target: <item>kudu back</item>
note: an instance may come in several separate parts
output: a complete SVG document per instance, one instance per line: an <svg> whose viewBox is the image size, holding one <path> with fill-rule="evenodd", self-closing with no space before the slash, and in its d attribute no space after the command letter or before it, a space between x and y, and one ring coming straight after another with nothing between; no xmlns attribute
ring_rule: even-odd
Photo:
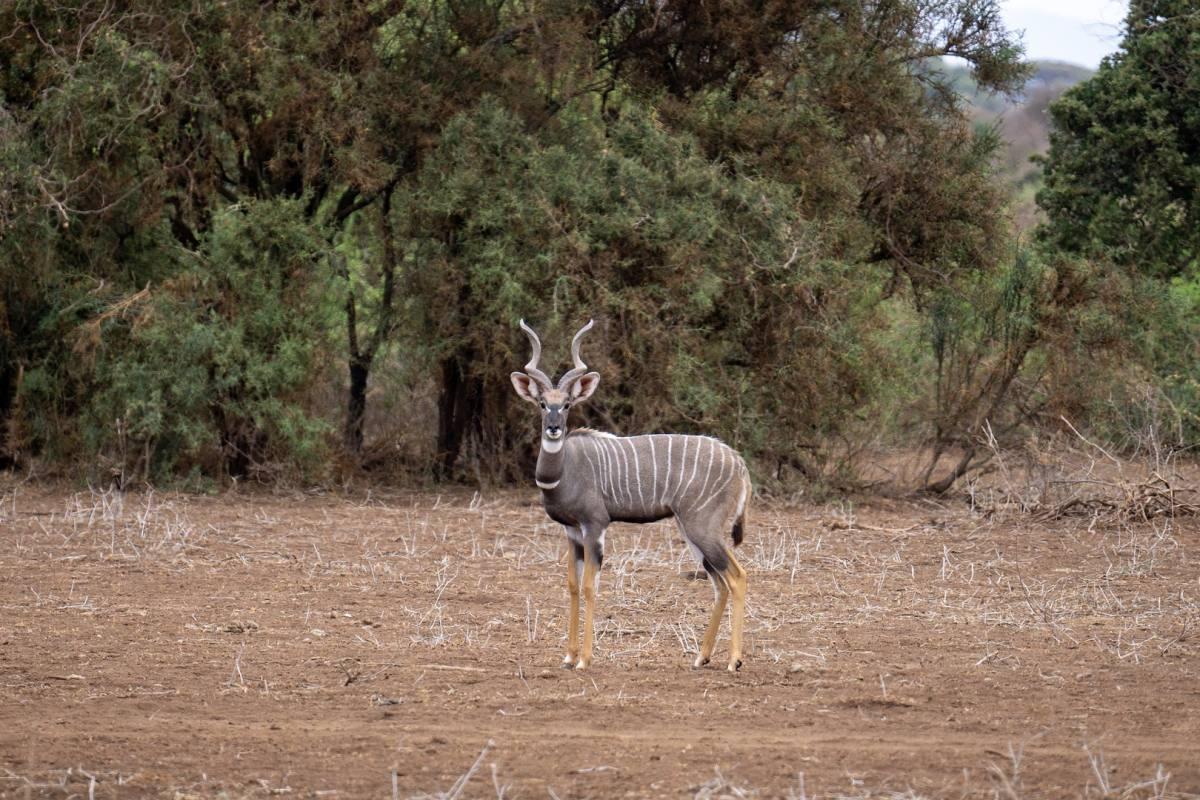
<svg viewBox="0 0 1200 800"><path fill-rule="evenodd" d="M540 450L534 475L548 516L563 525L570 544L567 572L570 605L565 666L580 669L590 666L593 648L593 618L606 529L613 522L644 523L674 517L687 544L715 586L716 600L695 663L697 668L709 662L726 605L731 605L730 671L739 669L743 659L741 645L747 577L731 549L743 540L752 488L746 464L736 451L712 437L676 434L655 434L624 437L585 428L567 432L568 409L590 398L599 384L600 374L589 371L580 356L580 341L594 323L590 321L572 338L571 351L574 366L555 384L538 367L542 347L538 335L522 320L520 326L530 339L533 355L522 371L510 374L517 394L541 410ZM581 590L585 602L582 651L579 642L579 602Z"/></svg>

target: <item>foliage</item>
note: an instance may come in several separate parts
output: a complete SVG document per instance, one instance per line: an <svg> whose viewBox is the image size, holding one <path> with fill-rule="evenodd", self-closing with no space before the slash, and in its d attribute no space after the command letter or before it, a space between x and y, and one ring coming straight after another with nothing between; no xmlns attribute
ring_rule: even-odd
<svg viewBox="0 0 1200 800"><path fill-rule="evenodd" d="M1189 279L1179 277L1172 280L1161 305L1162 315L1144 330L1154 354L1153 361L1162 378L1162 391L1176 421L1174 435L1167 443L1183 444L1200 442L1200 329L1200 276L1194 276Z"/></svg>
<svg viewBox="0 0 1200 800"><path fill-rule="evenodd" d="M973 130L954 91L926 66L941 55L965 58L979 87L1010 93L1026 78L1018 43L1001 25L995 0L955 0L734 3L718 15L692 3L334 3L318 0L278 6L241 0L180 8L155 0L133 7L29 0L0 10L0 146L1 414L9 427L9 457L81 462L122 477L319 475L335 451L363 460L368 400L395 375L397 395L422 399L432 416L400 420L429 443L426 467L441 478L515 477L528 465L529 420L510 393L506 375L527 357L517 318L537 324L552 359L568 333L590 315L599 323L584 351L606 382L588 412L597 424L621 431L700 430L720 434L754 458L759 473L786 480L791 469L815 477L860 437L882 435L880 419L935 449L970 444L984 420L1012 413L1010 392L1054 296L1043 268L1015 257L993 164L999 141L990 130Z"/></svg>
<svg viewBox="0 0 1200 800"><path fill-rule="evenodd" d="M1125 34L1119 51L1106 59L1095 76L1069 92L1051 107L1055 128L1045 166L1045 187L1037 197L1048 218L1038 235L1049 248L1093 261L1089 269L1102 275L1091 282L1121 289L1097 296L1078 335L1081 339L1098 330L1106 347L1125 356L1121 380L1092 388L1098 400L1089 416L1126 446L1139 447L1149 437L1169 447L1185 447L1200 440L1200 392L1200 318L1197 314L1195 288L1200 272L1200 22L1193 3L1174 0L1134 0L1125 21ZM1102 357L1093 347L1086 352L1091 361ZM1154 437L1144 434L1153 419Z"/></svg>
<svg viewBox="0 0 1200 800"><path fill-rule="evenodd" d="M935 365L935 388L928 416L934 422L933 453L922 482L931 491L943 492L971 466L983 440L1004 437L1030 416L1036 400L1036 382L1017 386L1031 352L1040 340L1051 297L1048 271L1035 253L1023 249L994 274L977 276L970 285L939 293L933 302L929 322L929 334ZM951 447L959 448L958 461L948 474L934 478L941 454Z"/></svg>
<svg viewBox="0 0 1200 800"><path fill-rule="evenodd" d="M1045 164L1046 186L1037 199L1049 218L1040 235L1058 250L1126 265L1144 275L1166 278L1196 271L1200 253L1200 18L1190 0L1133 0L1125 24L1126 30L1119 52L1106 58L1095 76L1072 90L1050 108L1055 127Z"/></svg>
<svg viewBox="0 0 1200 800"><path fill-rule="evenodd" d="M1141 278L1124 279L1123 308L1107 315L1097 315L1120 341L1109 345L1124 357L1108 357L1115 370L1106 380L1097 380L1095 375L1083 376L1077 383L1088 383L1090 403L1080 410L1079 417L1090 421L1100 434L1125 451L1159 457L1193 448L1200 438L1200 292L1197 281L1178 277L1166 282ZM1089 360L1096 361L1099 355L1092 354Z"/></svg>
<svg viewBox="0 0 1200 800"><path fill-rule="evenodd" d="M82 451L96 457L94 471L116 477L121 484L139 480L168 480L175 475L228 473L235 477L279 477L281 464L292 468L289 473L319 475L325 425L305 412L297 397L313 371L321 342L313 336L330 318L326 287L313 282L313 264L322 257L321 244L300 221L296 201L261 201L228 207L217 214L199 253L185 255L172 278L106 305L86 298L97 296L94 290L76 300L92 306L85 323L70 326L66 310L56 316L56 326L69 332L70 355L63 353L28 372L24 395L36 407L58 409L57 419L72 417ZM42 430L38 439L61 445L62 431Z"/></svg>
<svg viewBox="0 0 1200 800"><path fill-rule="evenodd" d="M478 111L454 120L419 176L418 188L400 213L425 256L413 286L423 299L420 327L439 347L430 354L446 370L448 360L461 355L482 388L485 426L471 432L480 442L501 441L500 453L509 453L529 438L527 410L512 405L506 372L526 359L524 335L495 336L497 330L512 331L521 315L537 324L553 354L580 319L575 309L586 309L602 323L585 348L590 362L603 373L607 388L590 404L593 417L632 430L710 430L765 456L779 458L819 427L836 428L846 398L872 369L859 363L847 270L819 258L819 232L796 215L794 191L782 184L731 174L709 161L690 137L670 134L652 114L630 111L604 130L590 117L564 113L556 126L532 134L494 102L485 102Z"/></svg>

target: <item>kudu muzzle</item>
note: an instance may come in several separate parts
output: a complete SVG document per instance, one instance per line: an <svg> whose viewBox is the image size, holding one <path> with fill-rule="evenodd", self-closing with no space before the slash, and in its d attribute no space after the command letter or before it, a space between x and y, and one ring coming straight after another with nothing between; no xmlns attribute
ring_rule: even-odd
<svg viewBox="0 0 1200 800"><path fill-rule="evenodd" d="M566 419L566 410L561 406L548 406L544 416L544 427L543 434L548 440L555 441L561 439L564 434Z"/></svg>

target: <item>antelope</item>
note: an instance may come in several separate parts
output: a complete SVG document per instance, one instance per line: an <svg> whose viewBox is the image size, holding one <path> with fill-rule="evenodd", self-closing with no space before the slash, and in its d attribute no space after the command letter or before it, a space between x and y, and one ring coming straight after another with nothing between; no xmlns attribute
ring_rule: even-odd
<svg viewBox="0 0 1200 800"><path fill-rule="evenodd" d="M593 325L591 320L574 335L570 348L574 366L554 384L538 367L542 344L536 332L521 319L520 326L531 342L532 357L522 370L510 374L517 395L541 409L540 449L534 476L548 517L563 525L569 543L567 565L569 611L565 668L586 669L593 659L593 618L606 530L612 522L646 523L674 517L686 543L713 584L716 599L693 667L698 669L709 662L727 602L731 600L729 672L742 666L742 634L747 575L724 538L728 530L734 547L742 543L752 487L746 465L737 452L713 437L675 434L620 436L585 428L567 431L568 409L587 400L596 391L601 375L590 371L580 357L580 341ZM579 645L580 589L584 599L582 650Z"/></svg>

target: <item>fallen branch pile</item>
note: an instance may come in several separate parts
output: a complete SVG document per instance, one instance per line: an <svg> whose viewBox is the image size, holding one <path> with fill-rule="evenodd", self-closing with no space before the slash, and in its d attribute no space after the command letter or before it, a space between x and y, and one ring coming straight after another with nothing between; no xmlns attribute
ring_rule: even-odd
<svg viewBox="0 0 1200 800"><path fill-rule="evenodd" d="M1114 482L1089 479L1078 481L1053 481L1052 484L1086 484L1104 487L1102 493L1087 495L1077 494L1069 499L1035 510L1035 517L1046 520L1069 516L1111 516L1126 519L1147 521L1164 517L1172 518L1200 514L1200 492L1193 488L1179 487L1157 472L1142 482L1119 481Z"/></svg>
<svg viewBox="0 0 1200 800"><path fill-rule="evenodd" d="M1084 516L1148 522L1152 520L1200 515L1200 480L1195 480L1196 464L1182 461L1174 454L1143 462L1122 459L1084 436L1065 418L1061 419L1083 448L1072 447L1070 441L1053 441L1050 446L1031 440L1018 452L1002 452L990 431L984 443L991 451L988 486L981 480L973 481L969 489L972 506L989 516L1011 509L1044 520Z"/></svg>

